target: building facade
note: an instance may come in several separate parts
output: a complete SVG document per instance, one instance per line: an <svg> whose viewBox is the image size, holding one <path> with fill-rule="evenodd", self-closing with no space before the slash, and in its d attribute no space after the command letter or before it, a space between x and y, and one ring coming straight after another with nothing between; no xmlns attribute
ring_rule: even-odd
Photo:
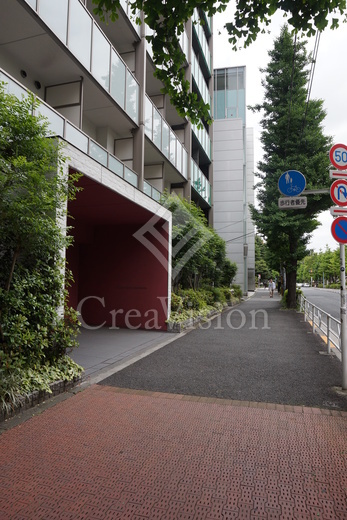
<svg viewBox="0 0 347 520"><path fill-rule="evenodd" d="M126 1L122 0L118 19L114 23L104 24L94 14L92 0L3 0L0 24L0 78L8 91L20 97L31 90L42 102L38 111L48 118L50 133L65 144L66 172L77 171L83 174L80 183L83 189L69 206L75 244L67 250L67 259L75 280L69 291L70 304L81 309L83 321L90 326L127 326L164 329L170 310L171 278L171 214L159 204L161 194L165 189L195 201L211 220L212 190L211 131L205 123L200 130L178 114L167 95L161 94L162 84L155 78L151 48L146 39L149 29L145 24L137 25ZM196 10L179 42L186 57L185 72L193 91L206 102L210 102L213 94L211 20Z"/></svg>
<svg viewBox="0 0 347 520"><path fill-rule="evenodd" d="M214 141L214 153L213 157L214 169L213 198L214 202L213 213L214 226L219 235L226 241L228 258L237 264L237 273L235 282L242 287L244 294L255 289L255 263L254 226L250 217L249 204L254 204L254 175L253 130L246 127L246 67L233 67L214 70L214 123L213 127Z"/></svg>

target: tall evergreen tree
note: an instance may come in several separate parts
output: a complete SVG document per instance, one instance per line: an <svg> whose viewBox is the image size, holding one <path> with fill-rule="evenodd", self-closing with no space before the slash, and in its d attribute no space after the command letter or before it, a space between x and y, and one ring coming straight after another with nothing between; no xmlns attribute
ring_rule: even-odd
<svg viewBox="0 0 347 520"><path fill-rule="evenodd" d="M278 188L278 181L281 174L289 170L298 170L306 176L306 190L325 188L329 187L329 158L328 153L332 139L324 135L322 124L326 115L322 100L307 100L307 88L310 61L305 48L305 42L297 41L291 34L285 25L274 43L273 49L269 52L270 60L266 69L260 71L266 75L262 82L265 92L263 103L253 107L253 111L262 111L262 127L261 140L264 151L263 159L258 165L260 209L251 208L253 219L260 233L265 236L274 263L273 267L278 269L281 265L286 268L288 295L288 306L294 308L296 304L296 278L297 262L305 256L307 243L312 232L318 227L317 214L331 206L329 195L309 195L306 209L283 210L278 208L278 199L280 195Z"/></svg>

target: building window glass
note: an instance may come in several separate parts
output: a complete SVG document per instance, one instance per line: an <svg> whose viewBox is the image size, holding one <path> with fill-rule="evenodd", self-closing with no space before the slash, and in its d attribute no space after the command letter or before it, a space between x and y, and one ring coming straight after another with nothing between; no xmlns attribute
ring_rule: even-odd
<svg viewBox="0 0 347 520"><path fill-rule="evenodd" d="M126 112L137 124L138 120L138 106L139 88L137 83L131 74L127 69L126 78Z"/></svg>
<svg viewBox="0 0 347 520"><path fill-rule="evenodd" d="M80 0L70 0L69 26L68 41L68 46L71 51L88 70L90 70L91 42L92 19L79 1Z"/></svg>
<svg viewBox="0 0 347 520"><path fill-rule="evenodd" d="M162 119L161 116L156 108L154 108L153 127L153 141L156 146L160 149L161 149L161 123Z"/></svg>
<svg viewBox="0 0 347 520"><path fill-rule="evenodd" d="M163 120L162 129L162 151L164 155L168 158L169 156L169 128L166 122L164 121Z"/></svg>
<svg viewBox="0 0 347 520"><path fill-rule="evenodd" d="M152 141L153 116L153 106L149 98L147 96L145 99L145 133Z"/></svg>
<svg viewBox="0 0 347 520"><path fill-rule="evenodd" d="M68 0L59 0L59 3L55 0L41 0L39 4L39 13L41 17L44 21L52 30L59 38L66 45L67 26Z"/></svg>
<svg viewBox="0 0 347 520"><path fill-rule="evenodd" d="M126 69L125 65L114 50L112 48L111 55L111 87L110 91L111 95L120 106L121 108L125 109L125 73Z"/></svg>
<svg viewBox="0 0 347 520"><path fill-rule="evenodd" d="M111 90L110 89L110 45L107 41L104 36L94 23L93 30L92 62L92 74L107 91Z"/></svg>
<svg viewBox="0 0 347 520"><path fill-rule="evenodd" d="M175 166L176 164L176 142L177 140L175 135L170 129L170 160Z"/></svg>
<svg viewBox="0 0 347 520"><path fill-rule="evenodd" d="M236 67L232 68L216 70L214 78L214 119L235 118L242 118L245 125L246 110L245 101L245 67Z"/></svg>
<svg viewBox="0 0 347 520"><path fill-rule="evenodd" d="M232 91L237 90L238 86L237 81L238 69L229 69L227 70L226 79L226 90L228 91Z"/></svg>

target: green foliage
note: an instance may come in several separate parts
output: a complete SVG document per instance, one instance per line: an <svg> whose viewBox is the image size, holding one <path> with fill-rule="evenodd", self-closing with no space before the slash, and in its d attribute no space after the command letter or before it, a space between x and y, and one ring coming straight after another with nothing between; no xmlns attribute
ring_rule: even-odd
<svg viewBox="0 0 347 520"><path fill-rule="evenodd" d="M186 289L184 290L179 290L179 295L182 299L183 304L183 308L188 310L190 309L197 310L201 309L206 306L206 303L204 291L196 291L193 289Z"/></svg>
<svg viewBox="0 0 347 520"><path fill-rule="evenodd" d="M323 134L323 124L325 113L322 100L311 100L306 104L308 71L309 62L304 43L300 41L294 41L286 26L282 28L280 36L275 40L273 49L269 53L270 61L264 72L265 97L263 103L254 107L253 111L261 111L263 115L261 141L265 151L263 160L258 165L259 189L258 194L259 208L251 207L252 217L260 233L265 236L269 253L268 260L270 266L279 270L280 265L285 266L289 291L289 299L295 308L295 280L297 264L306 254L306 245L310 237L310 233L318 227L317 215L328 208L331 204L330 196L319 194L308 197L307 209L281 211L278 207L278 180L281 174L290 169L301 171L305 175L307 189L325 188L329 186L329 157L328 152L331 145L331 139Z"/></svg>
<svg viewBox="0 0 347 520"><path fill-rule="evenodd" d="M62 356L52 364L48 362L25 368L15 368L9 372L3 368L0 368L0 411L4 411L8 413L15 408L23 405L27 396L34 391L45 391L51 394L50 384L57 381L70 381L79 376L83 369L68 356Z"/></svg>
<svg viewBox="0 0 347 520"><path fill-rule="evenodd" d="M256 278L260 274L261 276L261 280L266 280L273 276L270 268L268 264L268 253L266 243L259 235L255 235L255 270Z"/></svg>
<svg viewBox="0 0 347 520"><path fill-rule="evenodd" d="M233 294L236 298L241 299L243 295L241 287L239 285L233 284L232 286L232 290Z"/></svg>
<svg viewBox="0 0 347 520"><path fill-rule="evenodd" d="M176 311L179 309L183 308L183 299L181 296L174 293L171 293L171 311Z"/></svg>
<svg viewBox="0 0 347 520"><path fill-rule="evenodd" d="M219 311L223 310L221 304L216 304L213 306L206 306L203 308L198 310L190 309L182 309L171 313L169 321L171 323L181 323L186 321L186 320L198 318L205 318L211 314L212 312L217 310Z"/></svg>
<svg viewBox="0 0 347 520"><path fill-rule="evenodd" d="M64 274L65 265L61 253L71 243L60 223L66 221L66 202L75 196L74 184L79 175L73 175L67 179L63 172L64 160L61 149L54 140L47 138L47 124L44 118L31 115L38 107L38 102L30 94L23 101L6 94L2 84L0 88L0 290L0 358L3 375L10 381L20 373L34 371L38 373L49 363L52 371L53 364L59 364L66 350L77 345L76 339L78 328L77 313L66 306L64 288L69 279L69 273ZM58 311L65 308L65 312Z"/></svg>
<svg viewBox="0 0 347 520"><path fill-rule="evenodd" d="M205 216L202 210L192 202L164 192L161 203L171 211L173 216L172 239L172 277L173 286L177 292L178 287L197 289L202 285L217 286L230 284L237 271L236 264L227 259L225 242L213 228L209 227Z"/></svg>
<svg viewBox="0 0 347 520"><path fill-rule="evenodd" d="M192 289L179 289L179 296L172 292L172 301L174 301L174 305L171 309L171 313L169 321L175 323L183 322L191 318L206 317L214 310L222 311L225 304L229 302L237 303L243 295L240 286L235 285L235 290L231 291L230 287L208 287L196 291Z"/></svg>
<svg viewBox="0 0 347 520"><path fill-rule="evenodd" d="M281 301L282 307L287 308L293 308L293 306L291 305L289 305L288 298L288 289L286 289L283 294ZM298 309L299 309L300 304L299 299L301 294L303 294L301 290L300 289L296 289L296 294L295 292L296 297L295 302L296 300L296 304L295 308Z"/></svg>
<svg viewBox="0 0 347 520"><path fill-rule="evenodd" d="M185 23L193 14L195 8L204 11L208 16L212 16L218 12L224 12L230 0L221 0L217 2L212 0L181 2L177 0L169 0L162 2L151 0L130 0L129 4L135 19L139 21L143 20L155 33L147 38L152 44L154 64L158 67L154 75L163 83L163 93L168 94L171 101L182 117L186 116L195 124L202 125L201 121L211 122L208 106L195 93L191 92L184 70L186 58L180 48L178 36L183 33ZM246 47L256 40L259 33L264 32L275 12L280 9L288 15L288 22L297 30L301 30L309 35L314 34L316 29L321 30L328 26L328 14L334 14L331 24L332 28L338 27L338 21L336 15L344 13L346 9L346 0L322 0L318 3L314 0L305 1L291 0L277 0L250 2L243 0L236 0L236 7L233 20L225 25L230 36L229 40L234 51L242 44ZM121 0L93 0L95 7L94 12L103 21L116 21ZM139 10L143 10L143 17L139 18Z"/></svg>
<svg viewBox="0 0 347 520"><path fill-rule="evenodd" d="M226 257L222 266L221 269L220 277L215 279L215 284L217 285L229 287L231 286L232 282L235 277L237 273L237 264Z"/></svg>
<svg viewBox="0 0 347 520"><path fill-rule="evenodd" d="M305 256L298 264L297 279L303 282L309 282L312 278L315 282L322 281L324 276L325 282L333 283L340 278L340 248L338 247L333 251L331 251L328 246L325 251L321 251L318 253L311 251L309 255Z"/></svg>

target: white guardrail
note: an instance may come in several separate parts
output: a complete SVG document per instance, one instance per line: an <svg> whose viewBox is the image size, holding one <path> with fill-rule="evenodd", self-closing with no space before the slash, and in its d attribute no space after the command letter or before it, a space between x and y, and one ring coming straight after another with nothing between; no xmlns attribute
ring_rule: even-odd
<svg viewBox="0 0 347 520"><path fill-rule="evenodd" d="M319 333L327 344L328 354L330 354L332 347L338 351L336 353L338 358L341 358L341 322L326 312L307 300L303 295L300 295L300 311L304 313L304 320L310 322L313 328L313 333Z"/></svg>

